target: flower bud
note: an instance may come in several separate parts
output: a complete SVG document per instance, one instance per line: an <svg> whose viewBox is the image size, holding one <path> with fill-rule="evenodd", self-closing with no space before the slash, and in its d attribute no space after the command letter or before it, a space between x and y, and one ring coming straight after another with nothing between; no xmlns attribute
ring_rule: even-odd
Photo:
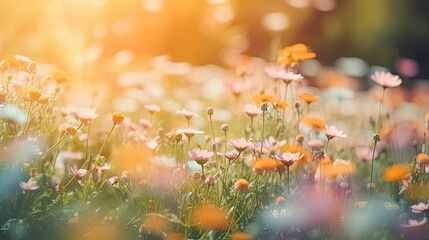
<svg viewBox="0 0 429 240"><path fill-rule="evenodd" d="M205 181L205 184L209 186L214 186L216 182L213 176L211 175L209 175Z"/></svg>
<svg viewBox="0 0 429 240"><path fill-rule="evenodd" d="M229 131L229 127L228 124L222 124L221 129L224 131Z"/></svg>
<svg viewBox="0 0 429 240"><path fill-rule="evenodd" d="M213 116L214 111L215 110L211 107L208 107L207 110L207 114L211 116L212 114Z"/></svg>
<svg viewBox="0 0 429 240"><path fill-rule="evenodd" d="M262 102L260 108L261 106L261 110L266 111L267 111L268 105L266 102Z"/></svg>

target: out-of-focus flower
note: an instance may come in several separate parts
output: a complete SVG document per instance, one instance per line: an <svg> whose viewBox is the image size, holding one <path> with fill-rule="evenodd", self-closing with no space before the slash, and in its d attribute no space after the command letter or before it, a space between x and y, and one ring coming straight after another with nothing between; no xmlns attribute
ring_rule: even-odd
<svg viewBox="0 0 429 240"><path fill-rule="evenodd" d="M399 164L397 164L389 167L384 171L383 176L384 181L388 182L401 181L406 179L410 177L412 175L411 174L407 167L403 165Z"/></svg>
<svg viewBox="0 0 429 240"><path fill-rule="evenodd" d="M52 78L59 84L64 84L69 82L70 81L70 77L69 76L66 72L59 70L55 70L51 72L51 74Z"/></svg>
<svg viewBox="0 0 429 240"><path fill-rule="evenodd" d="M228 152L224 153L226 154L221 153L221 155L225 155L226 158L230 160L234 160L238 155L239 154L235 151L232 151Z"/></svg>
<svg viewBox="0 0 429 240"><path fill-rule="evenodd" d="M319 100L321 98L317 96L316 96L306 93L304 94L298 94L297 97L308 104L310 104Z"/></svg>
<svg viewBox="0 0 429 240"><path fill-rule="evenodd" d="M119 190L120 189L119 184L119 179L121 179L117 176L112 176L114 177L109 177L111 178L107 179L106 183L107 185L112 187L117 190Z"/></svg>
<svg viewBox="0 0 429 240"><path fill-rule="evenodd" d="M76 135L76 130L77 132L78 127L70 124L68 123L63 123L59 125L58 129L60 133L60 134L64 135L65 134L72 135Z"/></svg>
<svg viewBox="0 0 429 240"><path fill-rule="evenodd" d="M6 96L4 92L0 92L0 104L1 104L5 103L6 99Z"/></svg>
<svg viewBox="0 0 429 240"><path fill-rule="evenodd" d="M423 153L419 153L416 157L416 162L421 164L425 164L429 163L429 158L428 154Z"/></svg>
<svg viewBox="0 0 429 240"><path fill-rule="evenodd" d="M198 163L198 164L203 165L214 156L214 153L210 151L205 150L201 150L199 147L188 152L188 156Z"/></svg>
<svg viewBox="0 0 429 240"><path fill-rule="evenodd" d="M216 181L212 175L210 175L206 178L205 183L206 185L210 186L214 186L216 183Z"/></svg>
<svg viewBox="0 0 429 240"><path fill-rule="evenodd" d="M140 226L139 232L140 234L144 233L149 234L153 234L162 233L168 231L170 224L168 220L160 216L156 215L149 215L146 219L144 223Z"/></svg>
<svg viewBox="0 0 429 240"><path fill-rule="evenodd" d="M294 65L298 64L299 61L304 60L311 59L316 57L316 54L309 49L309 47L304 44L300 43L289 46L287 46L280 50L277 61L280 64L289 66L290 65Z"/></svg>
<svg viewBox="0 0 429 240"><path fill-rule="evenodd" d="M260 103L267 102L273 102L275 101L275 97L274 96L261 93L262 94L256 94L252 96L252 99L255 104L260 105L262 104Z"/></svg>
<svg viewBox="0 0 429 240"><path fill-rule="evenodd" d="M328 139L332 139L336 137L339 137L344 138L348 136L342 132L344 131L339 130L334 126L327 127L329 126L325 125L325 134Z"/></svg>
<svg viewBox="0 0 429 240"><path fill-rule="evenodd" d="M87 174L87 170L85 169L78 169L76 164L74 164L71 168L70 166L70 170L73 175L79 178L80 178L86 175Z"/></svg>
<svg viewBox="0 0 429 240"><path fill-rule="evenodd" d="M235 147L238 152L242 152L244 151L253 145L252 142L248 141L244 138L239 138L241 139L234 139L228 140L228 144L229 144Z"/></svg>
<svg viewBox="0 0 429 240"><path fill-rule="evenodd" d="M243 179L238 179L240 180L237 180L235 184L235 188L240 190L243 191L247 191L249 187L249 182L247 180Z"/></svg>
<svg viewBox="0 0 429 240"><path fill-rule="evenodd" d="M427 222L427 218L425 216L423 219L417 220L410 219L408 220L408 224L400 224L401 228L414 228L416 227L425 226Z"/></svg>
<svg viewBox="0 0 429 240"><path fill-rule="evenodd" d="M229 127L228 124L222 124L221 129L226 132L227 131L229 131Z"/></svg>
<svg viewBox="0 0 429 240"><path fill-rule="evenodd" d="M178 114L181 114L182 115L187 119L189 120L193 118L194 117L198 117L198 114L187 110L185 109L183 109L175 112Z"/></svg>
<svg viewBox="0 0 429 240"><path fill-rule="evenodd" d="M387 72L376 71L372 76L371 74L371 79L375 81L376 83L385 88L390 88L399 86L402 82L402 80L396 75L392 75L391 73Z"/></svg>
<svg viewBox="0 0 429 240"><path fill-rule="evenodd" d="M312 148L314 150L320 149L324 144L325 143L321 140L319 139L312 139L314 140L310 140L308 143L308 147Z"/></svg>
<svg viewBox="0 0 429 240"><path fill-rule="evenodd" d="M242 111L248 115L249 117L253 118L257 116L263 112L258 106L251 104L246 104L242 109Z"/></svg>
<svg viewBox="0 0 429 240"><path fill-rule="evenodd" d="M41 95L41 96L38 100L39 103L43 105L47 105L49 102L49 97L46 95ZM0 102L1 104L1 100Z"/></svg>
<svg viewBox="0 0 429 240"><path fill-rule="evenodd" d="M181 130L183 129L179 129L175 132L178 133L183 133L187 138L191 138L192 137L196 134L201 134L205 133L203 131L199 131L192 129L187 129Z"/></svg>
<svg viewBox="0 0 429 240"><path fill-rule="evenodd" d="M190 216L190 224L198 228L201 228L205 230L220 230L226 228L228 224L227 216L223 210L217 206L212 204L208 204L210 205L205 205L197 206L192 212Z"/></svg>
<svg viewBox="0 0 429 240"><path fill-rule="evenodd" d="M29 90L28 88L27 95L27 99L30 101L38 101L41 96L41 95L40 91L34 88L30 88Z"/></svg>
<svg viewBox="0 0 429 240"><path fill-rule="evenodd" d="M28 182L23 182L22 180L19 184L20 188L24 190L25 191L30 191L35 190L39 188L39 186L34 178L30 178Z"/></svg>
<svg viewBox="0 0 429 240"><path fill-rule="evenodd" d="M277 160L281 161L284 165L289 166L290 166L296 161L300 159L305 155L303 153L301 156L300 152L295 153L285 152L287 153L279 154L275 154L274 156Z"/></svg>
<svg viewBox="0 0 429 240"><path fill-rule="evenodd" d="M277 168L276 160L269 158L261 158L257 160L256 160L254 164L254 170L257 174L261 175L265 172L276 170Z"/></svg>
<svg viewBox="0 0 429 240"><path fill-rule="evenodd" d="M429 211L429 202L423 203L424 202L420 202L420 203L412 205L411 207L411 211L414 213L424 213L428 211Z"/></svg>
<svg viewBox="0 0 429 240"><path fill-rule="evenodd" d="M321 130L325 128L325 125L323 120L319 118L311 116L306 116L302 119L302 123L305 125L312 127L312 128L317 130Z"/></svg>
<svg viewBox="0 0 429 240"><path fill-rule="evenodd" d="M281 109L284 109L288 106L290 105L288 103L278 99L276 99L275 98L274 103L278 105L276 106Z"/></svg>
<svg viewBox="0 0 429 240"><path fill-rule="evenodd" d="M145 119L139 119L139 121L140 127L141 125L144 129L148 129L152 127L152 124L149 120Z"/></svg>
<svg viewBox="0 0 429 240"><path fill-rule="evenodd" d="M161 109L158 105L154 104L149 104L151 105L144 105L144 106L149 112L151 114L159 112Z"/></svg>
<svg viewBox="0 0 429 240"><path fill-rule="evenodd" d="M368 202L366 201L358 201L360 202L356 202L355 205L356 207L361 208L365 208L367 206Z"/></svg>
<svg viewBox="0 0 429 240"><path fill-rule="evenodd" d="M264 67L264 71L270 78L274 79L278 79L278 76L280 72L286 71L282 66L276 63L266 63Z"/></svg>
<svg viewBox="0 0 429 240"><path fill-rule="evenodd" d="M290 84L298 81L303 79L303 76L300 74L296 74L292 72L283 71L278 73L277 78L284 82L286 84Z"/></svg>
<svg viewBox="0 0 429 240"><path fill-rule="evenodd" d="M121 124L125 117L124 116L121 112L113 112L111 116L111 118L112 122L116 125Z"/></svg>
<svg viewBox="0 0 429 240"><path fill-rule="evenodd" d="M226 88L230 90L233 94L234 95L238 97L239 96L247 89L246 84L245 82L241 81L228 81L223 83Z"/></svg>
<svg viewBox="0 0 429 240"><path fill-rule="evenodd" d="M230 238L232 240L251 240L255 239L250 235L242 232L236 232L232 234Z"/></svg>
<svg viewBox="0 0 429 240"><path fill-rule="evenodd" d="M337 176L341 176L348 175L354 172L356 168L356 165L347 161L336 163L335 161L327 170L327 174L331 177L336 178Z"/></svg>
<svg viewBox="0 0 429 240"><path fill-rule="evenodd" d="M96 112L95 108L81 107L77 107L73 109L71 113L77 120L79 120L86 125L89 125L98 115ZM112 118L113 120L113 116L112 114Z"/></svg>
<svg viewBox="0 0 429 240"><path fill-rule="evenodd" d="M355 150L355 154L360 158L367 161L372 160L372 148L368 147L356 147ZM376 147L374 154L374 159L376 159L380 153L380 150L377 148Z"/></svg>
<svg viewBox="0 0 429 240"><path fill-rule="evenodd" d="M399 194L400 194L406 190L410 184L412 180L412 176L411 175L408 179L402 180L402 185L400 189Z"/></svg>

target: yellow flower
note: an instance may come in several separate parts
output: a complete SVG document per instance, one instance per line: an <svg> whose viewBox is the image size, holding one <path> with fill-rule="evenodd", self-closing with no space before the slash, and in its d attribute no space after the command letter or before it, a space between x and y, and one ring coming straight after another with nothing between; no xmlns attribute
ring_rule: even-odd
<svg viewBox="0 0 429 240"><path fill-rule="evenodd" d="M399 164L395 164L397 165L393 165L385 169L383 176L384 181L388 182L401 181L406 179L410 177L412 175L411 174L407 167L403 165Z"/></svg>
<svg viewBox="0 0 429 240"><path fill-rule="evenodd" d="M289 66L290 65L294 65L298 64L299 61L304 60L311 59L316 57L316 54L309 49L309 47L304 44L300 43L289 46L287 46L280 50L277 61L280 64Z"/></svg>
<svg viewBox="0 0 429 240"><path fill-rule="evenodd" d="M59 70L55 70L51 72L52 79L53 78L58 84L62 84L67 83L70 81L70 78L66 72Z"/></svg>
<svg viewBox="0 0 429 240"><path fill-rule="evenodd" d="M309 104L317 101L321 98L320 97L305 93L306 94L298 94L297 97L302 100Z"/></svg>
<svg viewBox="0 0 429 240"><path fill-rule="evenodd" d="M6 96L4 92L0 92L0 104L3 104L6 100Z"/></svg>
<svg viewBox="0 0 429 240"><path fill-rule="evenodd" d="M124 115L120 112L114 112L113 114L112 112L111 118L112 122L116 125L121 124L124 119Z"/></svg>
<svg viewBox="0 0 429 240"><path fill-rule="evenodd" d="M259 105L263 102L273 102L275 101L275 97L274 96L261 93L262 94L257 94L253 95L252 100L256 103L254 104Z"/></svg>
<svg viewBox="0 0 429 240"><path fill-rule="evenodd" d="M38 101L41 96L40 90L39 92L38 90L34 88L30 88L27 92L27 99L31 101Z"/></svg>
<svg viewBox="0 0 429 240"><path fill-rule="evenodd" d="M46 95L42 95L38 100L39 103L43 105L45 105L49 103L49 97Z"/></svg>

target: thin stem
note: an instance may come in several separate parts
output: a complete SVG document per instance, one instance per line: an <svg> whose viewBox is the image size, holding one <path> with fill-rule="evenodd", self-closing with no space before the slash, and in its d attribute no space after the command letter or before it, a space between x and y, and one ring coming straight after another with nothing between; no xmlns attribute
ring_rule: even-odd
<svg viewBox="0 0 429 240"><path fill-rule="evenodd" d="M263 148L264 136L265 120L265 109L262 113L263 124L262 125L262 134L261 145L260 154L262 157L263 153Z"/></svg>
<svg viewBox="0 0 429 240"><path fill-rule="evenodd" d="M224 150L225 162L226 164L226 158L227 160L226 156L227 150L227 131L224 131L225 138L224 143L225 147Z"/></svg>
<svg viewBox="0 0 429 240"><path fill-rule="evenodd" d="M285 166L287 167L287 184L288 194L290 194L290 173L289 166Z"/></svg>
<svg viewBox="0 0 429 240"><path fill-rule="evenodd" d="M30 112L32 105L33 101L31 101L29 106L27 116L27 120L24 126L23 132L24 130L24 133L27 129L29 123L30 117Z"/></svg>
<svg viewBox="0 0 429 240"><path fill-rule="evenodd" d="M91 122L88 126L88 130L86 142L86 156L85 154L86 158L85 159L89 158L88 157L88 152L89 140L90 134Z"/></svg>
<svg viewBox="0 0 429 240"><path fill-rule="evenodd" d="M97 156L101 156L100 155L104 147L112 132L116 125L117 124L114 124L111 129L101 148L98 154L97 155Z"/></svg>
<svg viewBox="0 0 429 240"><path fill-rule="evenodd" d="M379 104L379 108L378 112L379 118L378 123L378 127L377 131L379 131L381 129L382 125L382 121L381 110L385 94L386 89L387 88L383 87L382 97Z"/></svg>
<svg viewBox="0 0 429 240"><path fill-rule="evenodd" d="M251 117L250 120L250 138L254 137L253 136L253 117Z"/></svg>
<svg viewBox="0 0 429 240"><path fill-rule="evenodd" d="M209 116L211 128L213 139L213 146L212 146L214 154L215 154L216 161L217 163L217 155L216 150L215 135L213 125L212 119L210 114Z"/></svg>
<svg viewBox="0 0 429 240"><path fill-rule="evenodd" d="M330 141L329 137L328 139L325 147L325 152L327 155L328 145Z"/></svg>
<svg viewBox="0 0 429 240"><path fill-rule="evenodd" d="M374 161L375 151L377 143L376 139L374 142L374 145L372 155L371 165L370 178L370 182L368 191L368 195L367 199L368 201L371 193L373 179L373 175Z"/></svg>

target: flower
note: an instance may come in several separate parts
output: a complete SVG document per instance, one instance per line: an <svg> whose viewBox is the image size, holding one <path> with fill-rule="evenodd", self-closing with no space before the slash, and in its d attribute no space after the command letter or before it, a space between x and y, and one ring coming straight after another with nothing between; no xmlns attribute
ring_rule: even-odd
<svg viewBox="0 0 429 240"><path fill-rule="evenodd" d="M347 161L343 161L345 162L338 162L340 163L334 162L333 165L328 168L328 175L335 178L340 175L342 176L347 175L348 175L354 172L356 168L355 164L351 163Z"/></svg>
<svg viewBox="0 0 429 240"><path fill-rule="evenodd" d="M289 46L287 46L280 50L277 61L279 64L286 65L296 65L299 61L304 60L311 59L316 57L316 54L309 49L309 47L304 44L300 43Z"/></svg>
<svg viewBox="0 0 429 240"><path fill-rule="evenodd" d="M125 117L124 116L121 112L113 112L111 116L111 118L112 122L116 125L121 124Z"/></svg>
<svg viewBox="0 0 429 240"><path fill-rule="evenodd" d="M396 75L392 75L391 73L387 72L375 71L375 72L372 76L371 74L371 79L375 81L376 83L385 88L390 88L399 86L402 82L402 80Z"/></svg>
<svg viewBox="0 0 429 240"><path fill-rule="evenodd" d="M251 240L255 239L250 235L242 232L236 232L232 234L230 238L232 240Z"/></svg>
<svg viewBox="0 0 429 240"><path fill-rule="evenodd" d="M313 149L314 150L320 149L324 144L324 142L322 140L318 139L312 139L314 140L310 140L308 143L308 147Z"/></svg>
<svg viewBox="0 0 429 240"><path fill-rule="evenodd" d="M325 125L322 119L315 117L310 116L305 116L302 120L301 119L302 123L306 125L314 128L315 129L319 130L324 129Z"/></svg>
<svg viewBox="0 0 429 240"><path fill-rule="evenodd" d="M96 112L95 108L81 107L75 107L71 112L72 115L78 120L79 120L86 125L89 125L98 115ZM112 117L113 119L113 116Z"/></svg>
<svg viewBox="0 0 429 240"><path fill-rule="evenodd" d="M242 111L248 115L249 117L253 118L255 117L263 112L258 106L251 104L246 104L242 109Z"/></svg>
<svg viewBox="0 0 429 240"><path fill-rule="evenodd" d="M0 92L0 104L1 104L5 103L6 99L6 96L4 92Z"/></svg>
<svg viewBox="0 0 429 240"><path fill-rule="evenodd" d="M229 131L229 127L228 124L222 124L221 127L222 130L226 132L227 131Z"/></svg>
<svg viewBox="0 0 429 240"><path fill-rule="evenodd" d="M275 101L275 97L274 96L261 93L262 94L256 94L252 96L253 103L254 102L256 103L254 104L261 105L261 103L266 102L273 102Z"/></svg>
<svg viewBox="0 0 429 240"><path fill-rule="evenodd" d="M419 153L416 157L416 162L421 164L425 164L429 163L429 158L428 154L423 153Z"/></svg>
<svg viewBox="0 0 429 240"><path fill-rule="evenodd" d="M223 83L223 85L233 93L233 95L238 96L245 91L247 87L246 86L245 82L239 81L228 81Z"/></svg>
<svg viewBox="0 0 429 240"><path fill-rule="evenodd" d="M407 167L403 165L399 164L395 164L397 165L393 165L385 169L383 176L384 181L388 182L401 181L406 179L410 177L412 175L411 174Z"/></svg>
<svg viewBox="0 0 429 240"><path fill-rule="evenodd" d="M139 123L144 129L148 129L152 127L152 124L149 120L145 119L141 119L140 118Z"/></svg>
<svg viewBox="0 0 429 240"><path fill-rule="evenodd" d="M213 204L208 204L206 205L202 205L195 207L190 216L190 224L198 228L201 228L205 230L220 230L226 228L228 225L227 215L225 213L221 208Z"/></svg>
<svg viewBox="0 0 429 240"><path fill-rule="evenodd" d="M214 156L214 153L210 151L204 150L199 149L201 148L197 148L190 151L188 151L188 156L198 163L198 164L203 165Z"/></svg>
<svg viewBox="0 0 429 240"><path fill-rule="evenodd" d="M287 153L279 154L275 154L274 156L277 160L281 161L284 165L289 166L290 166L296 161L300 159L305 155L303 153L301 156L300 152L295 153L285 152Z"/></svg>
<svg viewBox="0 0 429 240"><path fill-rule="evenodd" d="M185 109L183 109L179 111L176 111L177 114L182 114L185 118L189 120L193 118L194 117L198 117L198 114L187 110Z"/></svg>
<svg viewBox="0 0 429 240"><path fill-rule="evenodd" d="M119 180L121 179L117 176L112 176L114 177L109 177L111 178L107 179L106 183L108 186L112 186L114 189L118 190L120 189L119 184Z"/></svg>
<svg viewBox="0 0 429 240"><path fill-rule="evenodd" d="M27 99L30 101L38 101L41 96L40 90L39 92L38 90L34 88L30 88L27 92Z"/></svg>
<svg viewBox="0 0 429 240"><path fill-rule="evenodd" d="M229 151L231 152L227 152L224 154L222 155L225 155L226 158L230 160L234 160L238 155L239 154L235 151Z"/></svg>
<svg viewBox="0 0 429 240"><path fill-rule="evenodd" d="M303 76L301 74L297 74L290 72L289 72L283 71L285 72L280 72L277 77L277 78L281 80L286 84L290 84L292 83L303 79Z"/></svg>
<svg viewBox="0 0 429 240"><path fill-rule="evenodd" d="M77 169L77 165L75 163L71 168L70 166L71 173L75 176L79 178L80 178L86 175L87 174L87 170L85 169Z"/></svg>
<svg viewBox="0 0 429 240"><path fill-rule="evenodd" d="M408 220L408 224L400 224L401 228L410 228L422 226L426 225L427 221L427 219L425 216L424 218L420 220L416 220L410 219Z"/></svg>
<svg viewBox="0 0 429 240"><path fill-rule="evenodd" d="M206 178L205 183L206 185L210 186L214 186L216 182L216 181L212 175L210 175Z"/></svg>
<svg viewBox="0 0 429 240"><path fill-rule="evenodd" d="M355 154L360 158L367 161L372 160L372 152L373 150L369 147L356 147L355 150ZM376 148L376 149L374 153L374 159L376 159L380 153L380 150Z"/></svg>
<svg viewBox="0 0 429 240"><path fill-rule="evenodd" d="M277 103L277 107L281 109L285 109L289 104L286 102L282 101L278 99L275 99L274 101L276 105Z"/></svg>
<svg viewBox="0 0 429 240"><path fill-rule="evenodd" d="M60 134L64 135L63 134L75 135L78 128L78 127L75 126L68 123L63 123L58 127Z"/></svg>
<svg viewBox="0 0 429 240"><path fill-rule="evenodd" d="M278 74L283 71L285 71L285 70L280 64L274 63L266 63L264 67L264 71L270 78L274 79L278 79Z"/></svg>
<svg viewBox="0 0 429 240"><path fill-rule="evenodd" d="M429 211L429 202L425 203L421 202L420 203L412 205L411 207L411 211L414 213L423 213Z"/></svg>
<svg viewBox="0 0 429 240"><path fill-rule="evenodd" d="M178 133L183 133L187 138L191 138L192 137L196 134L200 134L204 133L203 131L199 131L192 129L185 129L183 130L179 129L175 132Z"/></svg>
<svg viewBox="0 0 429 240"><path fill-rule="evenodd" d="M38 189L39 187L35 179L33 178L31 178L27 181L29 182L24 182L22 180L19 184L20 187L25 191L30 191Z"/></svg>
<svg viewBox="0 0 429 240"><path fill-rule="evenodd" d="M47 105L49 102L49 97L46 95L41 95L41 96L38 100L39 103L43 105ZM1 104L1 100L0 102Z"/></svg>
<svg viewBox="0 0 429 240"><path fill-rule="evenodd" d="M247 191L249 187L249 182L247 180L243 179L238 179L240 180L237 180L235 184L235 188L240 190L243 191Z"/></svg>
<svg viewBox="0 0 429 240"><path fill-rule="evenodd" d="M248 141L244 138L239 138L241 139L234 139L228 140L228 144L232 145L233 146L237 149L238 152L240 152L244 151L253 145L252 142Z"/></svg>
<svg viewBox="0 0 429 240"><path fill-rule="evenodd" d="M298 94L297 97L302 100L308 104L318 101L320 98L321 97L311 95L311 94L306 93L304 94Z"/></svg>
<svg viewBox="0 0 429 240"><path fill-rule="evenodd" d="M149 112L151 114L155 113L160 111L161 109L158 105L154 104L149 104L151 105L144 105L144 106Z"/></svg>
<svg viewBox="0 0 429 240"><path fill-rule="evenodd" d="M330 126L329 128L326 124L325 126L325 134L326 136L329 140L335 138L335 137L339 137L343 138L347 137L347 135L342 133L344 132L339 130L334 126Z"/></svg>
<svg viewBox="0 0 429 240"><path fill-rule="evenodd" d="M52 79L53 78L58 84L62 84L67 83L70 81L70 78L66 72L59 70L55 70L51 72Z"/></svg>
<svg viewBox="0 0 429 240"><path fill-rule="evenodd" d="M254 164L254 169L257 174L262 175L264 172L269 171L276 170L277 168L276 160L269 158L263 158L256 160Z"/></svg>

